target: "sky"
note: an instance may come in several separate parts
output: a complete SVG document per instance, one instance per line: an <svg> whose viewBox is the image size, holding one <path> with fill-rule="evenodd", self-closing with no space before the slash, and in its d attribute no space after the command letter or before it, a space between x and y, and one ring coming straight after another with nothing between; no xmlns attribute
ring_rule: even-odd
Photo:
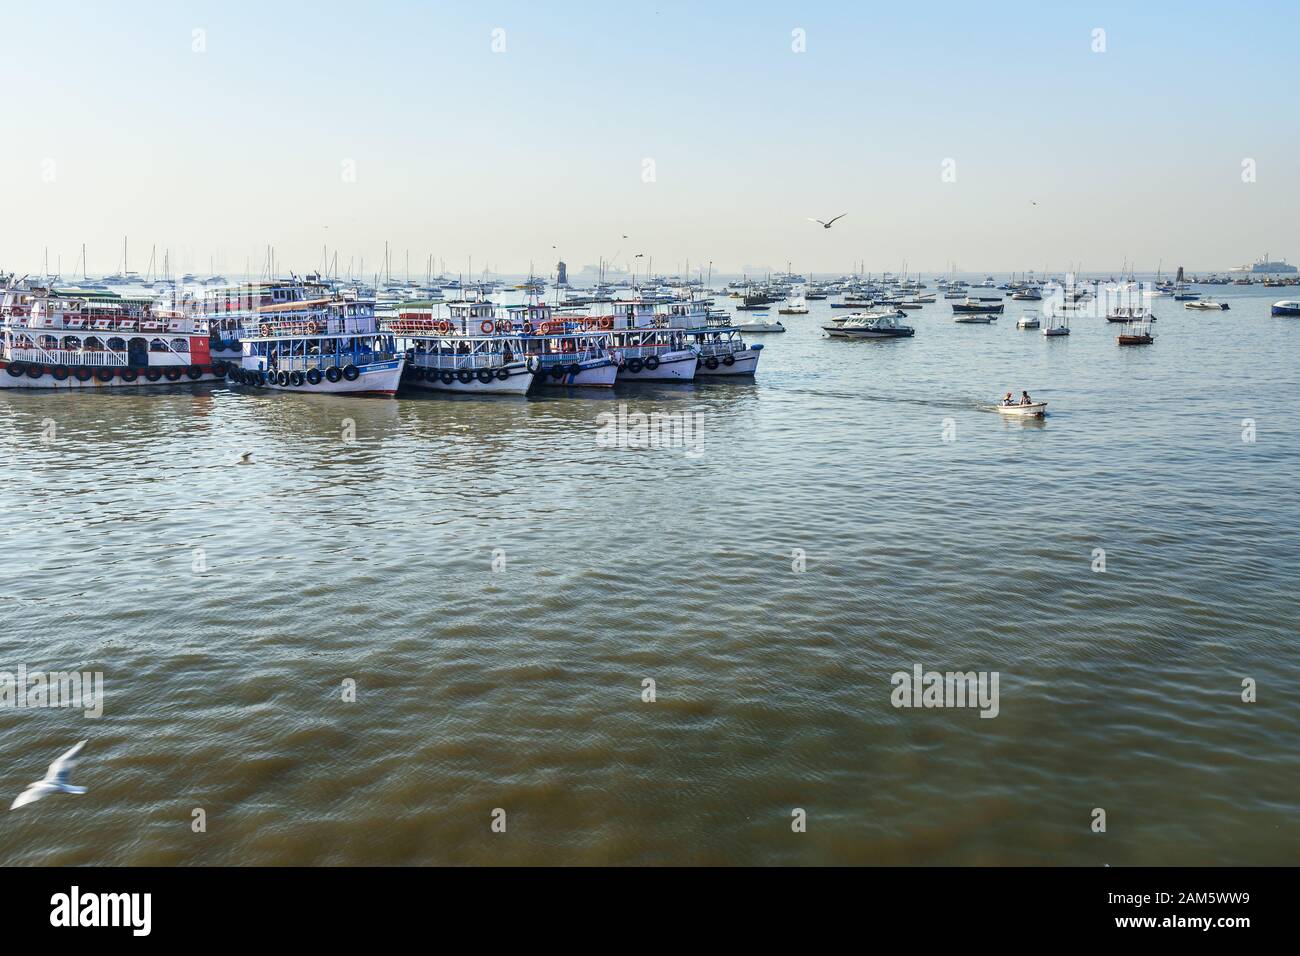
<svg viewBox="0 0 1300 956"><path fill-rule="evenodd" d="M941 271L1110 270L1228 269L1264 255L1300 262L1300 173L1294 4L833 2L331 2L47 2L6 5L0 66L8 144L0 153L0 268L26 274L49 266L77 275L83 242L91 275L121 269L123 237L129 237L129 268L143 272L167 250L173 272L260 272L269 246L283 269L312 270L337 254L338 270L375 274L390 243L393 272L423 275L428 255L451 273L550 271L561 257L574 269L604 259L663 272L786 267L801 271ZM806 220L845 214L829 231Z"/></svg>

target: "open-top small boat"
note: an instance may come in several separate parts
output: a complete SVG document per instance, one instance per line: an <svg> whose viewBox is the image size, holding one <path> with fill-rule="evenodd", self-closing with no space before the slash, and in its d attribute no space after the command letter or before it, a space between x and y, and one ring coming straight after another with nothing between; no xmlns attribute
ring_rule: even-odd
<svg viewBox="0 0 1300 956"><path fill-rule="evenodd" d="M1117 344L1122 346L1154 344L1154 337L1149 323L1139 322L1129 323L1117 337Z"/></svg>
<svg viewBox="0 0 1300 956"><path fill-rule="evenodd" d="M1045 416L1046 402L1036 402L1028 404L1015 404L1009 405L999 404L995 407L1000 414L1013 417L1023 417L1040 418Z"/></svg>

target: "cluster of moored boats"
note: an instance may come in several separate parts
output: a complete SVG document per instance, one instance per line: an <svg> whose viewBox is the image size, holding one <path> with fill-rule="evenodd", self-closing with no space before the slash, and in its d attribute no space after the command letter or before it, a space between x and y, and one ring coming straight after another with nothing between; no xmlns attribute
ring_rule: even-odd
<svg viewBox="0 0 1300 956"><path fill-rule="evenodd" d="M241 386L302 392L393 395L401 388L452 392L520 394L545 386L608 387L627 381L671 381L754 375L763 345L749 342L708 300L612 300L595 309L564 309L534 301L505 306L480 298L449 302L415 300L397 303L386 313L377 312L375 302L317 275L201 289L165 297L121 295L109 290L62 289L37 281L5 279L0 313L0 388L90 388L223 380Z"/></svg>

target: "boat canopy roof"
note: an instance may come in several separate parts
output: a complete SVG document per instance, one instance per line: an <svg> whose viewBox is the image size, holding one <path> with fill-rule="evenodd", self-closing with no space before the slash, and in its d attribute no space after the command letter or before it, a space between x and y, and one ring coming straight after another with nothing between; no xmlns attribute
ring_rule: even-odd
<svg viewBox="0 0 1300 956"><path fill-rule="evenodd" d="M257 312L262 313L273 313L295 311L322 307L330 304L336 300L327 298L295 301L258 307Z"/></svg>

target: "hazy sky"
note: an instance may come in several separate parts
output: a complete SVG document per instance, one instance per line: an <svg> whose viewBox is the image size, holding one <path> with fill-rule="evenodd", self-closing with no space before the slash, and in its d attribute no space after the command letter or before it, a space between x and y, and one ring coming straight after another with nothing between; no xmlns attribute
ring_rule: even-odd
<svg viewBox="0 0 1300 956"><path fill-rule="evenodd" d="M6 3L0 64L7 145L0 153L0 268L37 272L46 246L70 276L84 241L92 273L118 269L123 235L131 237L130 268L145 271L151 247L171 250L176 270L242 272L248 256L256 272L270 243L286 268L315 269L324 245L373 274L390 240L399 272L409 247L415 272L432 252L453 272L490 265L502 271L549 270L558 253L572 266L645 252L660 272L713 261L716 272L791 261L799 271L845 271L862 259L869 269L962 270L1113 270L1132 259L1139 269L1223 269L1270 254L1300 262L1300 154L1293 3L1050 3L674 2L167 2L80 3ZM829 231L804 220L848 214ZM1254 160L1254 182L1242 182L1245 160Z"/></svg>

